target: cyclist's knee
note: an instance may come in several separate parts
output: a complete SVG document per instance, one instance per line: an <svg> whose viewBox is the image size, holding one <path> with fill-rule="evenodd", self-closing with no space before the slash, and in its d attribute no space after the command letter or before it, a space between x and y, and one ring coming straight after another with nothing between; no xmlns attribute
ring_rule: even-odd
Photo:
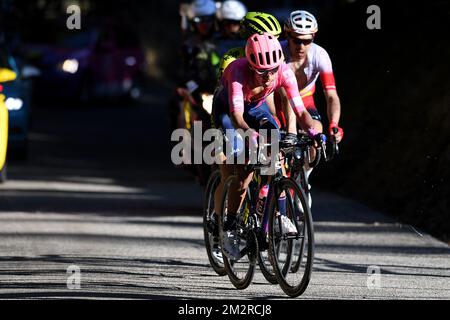
<svg viewBox="0 0 450 320"><path fill-rule="evenodd" d="M314 129L318 132L323 133L323 126L321 122L322 121L317 120L313 120L314 125Z"/></svg>
<svg viewBox="0 0 450 320"><path fill-rule="evenodd" d="M319 133L323 133L323 126L321 122L322 121L314 120L313 121L313 126L315 130ZM305 133L305 131L301 129L301 127L299 123L298 125L298 132L301 133Z"/></svg>

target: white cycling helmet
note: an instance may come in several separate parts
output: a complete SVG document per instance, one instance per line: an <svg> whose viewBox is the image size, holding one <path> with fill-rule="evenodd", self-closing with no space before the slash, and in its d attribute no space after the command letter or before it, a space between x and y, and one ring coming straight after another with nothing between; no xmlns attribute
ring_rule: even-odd
<svg viewBox="0 0 450 320"><path fill-rule="evenodd" d="M247 13L247 9L245 5L241 2L236 0L226 0L221 4L220 8L217 13L217 15L218 19L223 20L229 20L240 21L244 18Z"/></svg>
<svg viewBox="0 0 450 320"><path fill-rule="evenodd" d="M212 0L196 0L191 3L191 4L189 12L189 17L192 19L196 17L211 16L216 14L216 5L214 1Z"/></svg>
<svg viewBox="0 0 450 320"><path fill-rule="evenodd" d="M310 13L306 11L301 10L291 12L290 17L286 20L285 25L285 29L288 31L304 35L311 34L315 34L318 30L318 24L316 18Z"/></svg>

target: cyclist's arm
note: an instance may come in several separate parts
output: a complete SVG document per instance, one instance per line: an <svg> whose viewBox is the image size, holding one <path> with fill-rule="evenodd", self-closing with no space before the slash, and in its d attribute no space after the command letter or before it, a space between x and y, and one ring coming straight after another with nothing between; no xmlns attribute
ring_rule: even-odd
<svg viewBox="0 0 450 320"><path fill-rule="evenodd" d="M299 121L301 128L307 132L310 136L314 136L318 133L314 128L314 122L311 116L304 106L303 102L298 90L298 86L296 78L292 70L287 66L282 70L283 76L282 87L285 89L289 103L293 110L296 116Z"/></svg>
<svg viewBox="0 0 450 320"><path fill-rule="evenodd" d="M334 123L339 124L341 113L341 106L339 97L336 90L325 90L324 93L326 98L327 104L327 113L329 121Z"/></svg>
<svg viewBox="0 0 450 320"><path fill-rule="evenodd" d="M244 119L243 114L244 116L244 100L243 96L242 85L240 82L235 81L231 84L231 88L229 96L230 114L231 119L235 128L238 129L243 129L244 131L250 129L250 128Z"/></svg>
<svg viewBox="0 0 450 320"><path fill-rule="evenodd" d="M296 115L299 121L299 122L301 129L308 133L311 137L315 136L318 132L314 129L314 121L311 116L309 112L305 109L302 113Z"/></svg>
<svg viewBox="0 0 450 320"><path fill-rule="evenodd" d="M340 119L341 111L340 99L337 93L336 84L331 60L327 52L322 48L319 51L319 64L320 76L326 99L327 103L327 113L329 121L338 124Z"/></svg>
<svg viewBox="0 0 450 320"><path fill-rule="evenodd" d="M333 72L331 68L331 61L327 71L321 71L320 75L323 88L324 88L324 94L326 99L327 105L327 113L329 121L338 124L340 119L341 112L341 108L340 101L336 88L335 80Z"/></svg>
<svg viewBox="0 0 450 320"><path fill-rule="evenodd" d="M228 94L229 114L235 128L240 129L246 130L251 129L244 119L244 93L243 89L247 79L247 67L246 60L240 60L236 61L230 66L227 68L231 68L223 75L222 81L226 83L226 87L228 88Z"/></svg>
<svg viewBox="0 0 450 320"><path fill-rule="evenodd" d="M233 123L233 126L237 129L241 129L245 131L249 129L251 129L245 121L243 115L244 115L243 112L237 111L231 113L231 119Z"/></svg>
<svg viewBox="0 0 450 320"><path fill-rule="evenodd" d="M252 128L248 125L244 119L244 112L242 111L234 111L236 112L232 112L230 116L234 127L237 129L241 129L245 132L243 133L246 134L250 131L250 138L252 142L250 142L255 144L253 145L257 145L258 141L257 140L259 136L258 132L253 128Z"/></svg>
<svg viewBox="0 0 450 320"><path fill-rule="evenodd" d="M327 105L327 114L329 121L330 125L329 130L329 134L335 136L338 143L342 140L343 136L343 132L341 128L339 128L339 123L341 115L341 106L339 97L337 92L333 74L332 71L328 73L321 73L321 79L324 89L324 94L326 99ZM336 127L339 129L338 133L334 133L332 129Z"/></svg>
<svg viewBox="0 0 450 320"><path fill-rule="evenodd" d="M342 141L344 134L343 129L339 127L339 123L341 114L341 109L340 100L336 90L325 90L325 94L327 102L327 113L329 121L329 134L335 137L338 144ZM334 132L334 128L338 129L337 133Z"/></svg>
<svg viewBox="0 0 450 320"><path fill-rule="evenodd" d="M291 133L295 134L297 133L296 116L294 112L292 107L290 105L287 96L287 94L284 88L280 88L279 91L282 103L283 112L285 116L287 133Z"/></svg>

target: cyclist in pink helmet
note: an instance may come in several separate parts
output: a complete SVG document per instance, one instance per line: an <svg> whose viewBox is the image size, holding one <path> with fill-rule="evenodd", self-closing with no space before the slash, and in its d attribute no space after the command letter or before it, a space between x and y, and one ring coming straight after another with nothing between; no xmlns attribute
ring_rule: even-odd
<svg viewBox="0 0 450 320"><path fill-rule="evenodd" d="M272 115L266 102L266 97L281 87L285 90L291 106L302 128L312 137L316 138L318 134L313 127L313 120L305 108L298 90L296 78L293 72L284 62L284 56L279 41L272 35L268 33L252 35L247 41L246 50L246 58L237 59L228 66L224 73L214 96L213 109L213 119L215 127L226 131L240 129L245 131L249 130L253 141L257 139L259 129L279 130L279 126ZM239 180L234 190L230 190L228 202L228 215L232 217L238 211L244 200L247 188L253 175L246 172L244 165L235 164L231 165L225 164L225 156L223 155L223 164L219 165L221 172L221 182L215 193L216 212L220 212L219 200L223 189L223 184L228 177L236 172ZM239 249L234 240L237 236L233 233L234 223L233 219L227 219L224 229L224 245L223 250L226 255L233 259L237 258ZM236 135L231 140L233 153L225 155L227 157L233 157L245 150L244 142Z"/></svg>
<svg viewBox="0 0 450 320"><path fill-rule="evenodd" d="M283 55L280 43L277 40L274 36L269 34L265 35L254 34L248 41L245 49L246 57L253 68L258 69L272 69L278 67L283 61Z"/></svg>

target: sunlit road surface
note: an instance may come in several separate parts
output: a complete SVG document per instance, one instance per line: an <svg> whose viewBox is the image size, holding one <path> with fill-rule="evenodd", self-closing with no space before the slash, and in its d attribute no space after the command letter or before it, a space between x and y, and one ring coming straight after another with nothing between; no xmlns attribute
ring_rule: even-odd
<svg viewBox="0 0 450 320"><path fill-rule="evenodd" d="M202 190L187 174L171 166L163 101L155 99L141 106L105 108L36 109L29 161L10 163L10 181L0 187L0 299L46 299L50 298L119 299L288 299L278 286L268 284L258 270L251 286L243 291L235 290L227 277L218 277L209 266L203 243L201 220ZM407 225L401 225L362 205L335 195L321 192L315 185L313 190L316 245L314 270L308 289L299 299L450 299L450 250L448 246ZM74 266L80 270L79 289L73 287L72 276L67 270ZM372 275L373 267L380 269L380 275Z"/></svg>

